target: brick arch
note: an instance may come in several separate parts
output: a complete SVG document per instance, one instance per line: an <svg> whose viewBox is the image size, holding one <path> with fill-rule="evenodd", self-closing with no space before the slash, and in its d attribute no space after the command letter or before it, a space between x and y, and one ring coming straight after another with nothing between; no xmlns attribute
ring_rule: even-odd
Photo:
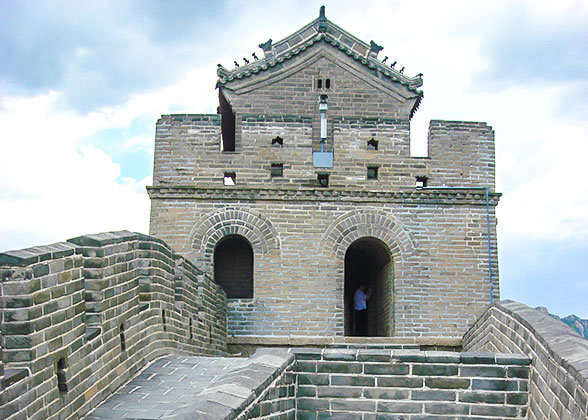
<svg viewBox="0 0 588 420"><path fill-rule="evenodd" d="M359 210L353 210L339 217L328 227L323 236L321 248L325 253L330 253L340 260L344 260L346 251L352 243L361 238L372 237L381 240L388 248L393 258L410 255L414 253L418 247L417 243L401 224L389 213L378 210L363 209Z"/></svg>
<svg viewBox="0 0 588 420"><path fill-rule="evenodd" d="M273 249L280 249L280 243L278 233L269 220L263 216L242 209L226 208L205 215L195 224L190 234L190 238L189 242L194 250L199 250L205 264L212 266L213 256L215 247L219 240L228 235L238 235L243 237L249 241L255 255L264 254Z"/></svg>

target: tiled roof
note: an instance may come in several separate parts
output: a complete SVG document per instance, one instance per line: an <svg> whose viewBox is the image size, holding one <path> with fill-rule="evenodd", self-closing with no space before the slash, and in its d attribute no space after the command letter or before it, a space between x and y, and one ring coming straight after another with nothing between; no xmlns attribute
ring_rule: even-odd
<svg viewBox="0 0 588 420"><path fill-rule="evenodd" d="M267 70L288 60L304 51L316 43L323 42L341 50L356 61L367 67L372 72L376 70L383 76L392 82L399 83L422 97L422 92L417 89L423 84L421 74L411 78L377 59L377 53L381 48L372 42L371 46L353 36L325 18L321 21L320 17L290 36L274 44L269 41L265 44L259 45L264 49L265 57L242 66L229 70L219 64L217 72L219 85L223 85L234 80L246 78Z"/></svg>

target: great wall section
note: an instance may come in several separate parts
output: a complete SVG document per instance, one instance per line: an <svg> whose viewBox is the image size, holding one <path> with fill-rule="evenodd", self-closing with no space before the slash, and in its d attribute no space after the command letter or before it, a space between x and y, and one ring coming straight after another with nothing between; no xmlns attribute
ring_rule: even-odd
<svg viewBox="0 0 588 420"><path fill-rule="evenodd" d="M1 411L3 420L107 418L164 419L402 419L588 419L588 342L562 323L521 304L509 301L494 303L463 337L463 351L421 350L418 340L334 339L327 345L310 347L303 346L262 348L247 358L227 355L226 316L227 302L225 293L211 281L209 274L201 271L156 238L125 231L78 237L67 242L0 254L2 318ZM152 399L154 393L162 396L162 383L153 379L151 393L146 392L149 375L170 375L168 381L181 381L175 373L184 370L197 373L196 366L209 371L224 359L226 366L200 388L196 379L180 388L187 399L167 393L172 406L163 404L166 398ZM99 405L115 393L118 403L102 417ZM134 400L129 388L135 389Z"/></svg>
<svg viewBox="0 0 588 420"><path fill-rule="evenodd" d="M502 195L496 191L494 130L484 122L432 120L428 132L428 157L411 157L410 122L422 99L422 74L411 77L377 57L383 46L362 41L326 18L324 6L317 18L282 40L260 44L264 56L230 69L217 65L218 114L164 114L156 124L153 182L147 189L151 202L150 235L123 231L84 235L60 243L0 253L0 420L234 420L588 420L588 342L563 323L517 302L500 301L496 207Z"/></svg>

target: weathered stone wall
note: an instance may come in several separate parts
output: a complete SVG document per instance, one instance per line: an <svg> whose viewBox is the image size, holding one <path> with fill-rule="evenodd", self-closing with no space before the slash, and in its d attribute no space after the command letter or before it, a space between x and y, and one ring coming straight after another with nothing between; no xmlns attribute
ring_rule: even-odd
<svg viewBox="0 0 588 420"><path fill-rule="evenodd" d="M430 186L456 186L460 185L480 187L488 187L490 191L494 188L495 180L495 156L494 133L491 127L484 123L478 122L468 122L431 120L429 130L429 145L428 181Z"/></svg>
<svg viewBox="0 0 588 420"><path fill-rule="evenodd" d="M285 369L281 369L276 372L278 375L271 385L268 386L257 400L239 416L237 416L237 420L253 419L266 420L296 420L296 393L297 389L296 378L296 374L294 368L294 359L292 359L290 365Z"/></svg>
<svg viewBox="0 0 588 420"><path fill-rule="evenodd" d="M554 419L563 420L575 420L588 419L588 342L565 324L517 302L503 301L491 306L464 336L463 345L465 350L522 353L528 355L532 361L529 389L529 405L528 420Z"/></svg>
<svg viewBox="0 0 588 420"><path fill-rule="evenodd" d="M530 358L522 355L498 355L487 353L422 352L415 350L369 350L297 349L296 370L298 374L297 403L297 420L377 418L383 420L396 420L403 418L407 420L482 419L525 419L527 410L527 390Z"/></svg>
<svg viewBox="0 0 588 420"><path fill-rule="evenodd" d="M276 115L269 108L264 115L248 114L243 116L241 126L242 140L236 152L220 152L220 115L163 115L157 123L156 130L153 186L185 186L216 187L223 186L223 174L229 171L236 172L237 187L317 187L316 172L312 162L313 142L317 139L312 134L312 118L304 115ZM410 158L410 124L408 120L352 116L348 117L334 117L331 126L335 162L333 168L328 169L330 187L374 191L393 191L414 189L417 175L428 177L428 186L473 187L487 187L493 193L495 167L494 132L486 123L432 120L429 131L429 158ZM272 163L284 163L283 177L271 177L270 168ZM378 166L377 180L367 179L367 166ZM367 142L372 139L378 141L378 150L369 150ZM276 136L282 139L282 147L271 146Z"/></svg>
<svg viewBox="0 0 588 420"><path fill-rule="evenodd" d="M150 361L161 355L177 352L213 355L224 355L226 350L226 296L206 274L176 254L159 239L124 231L105 234L83 236L63 243L0 254L2 334L3 359L4 367L21 373L24 378L7 386L3 393L3 418L8 420L25 419L77 419L96 405Z"/></svg>
<svg viewBox="0 0 588 420"><path fill-rule="evenodd" d="M214 246L222 237L232 234L242 235L252 244L254 259L254 299L229 301L229 335L343 335L344 262L346 249L357 239L368 237L379 239L391 256L393 277L390 285L394 299L381 315L388 315L389 332L398 337L460 337L490 301L488 264L486 210L482 192L469 193L439 194L426 191L415 191L399 195L356 197L334 191L294 192L289 196L273 190L256 190L241 194L235 190L216 190L208 200L176 199L170 189L170 194L152 192L153 220L150 233L163 239L198 266L212 271ZM491 211L494 276L494 295L498 297L498 286L493 205Z"/></svg>
<svg viewBox="0 0 588 420"><path fill-rule="evenodd" d="M157 126L154 186L149 188L152 204L150 233L161 239L198 266L213 272L213 253L216 245L225 235L239 235L250 241L254 254L254 300L229 302L229 333L235 335L344 335L344 261L346 249L356 239L367 237L380 239L391 255L394 278L387 289L394 294L389 306L382 307L378 330L399 337L417 336L460 337L490 301L490 294L485 189L489 189L490 230L494 297L499 297L495 208L499 195L494 194L494 141L492 129L483 123L432 121L430 130L431 158L413 158L409 156L409 121L359 117L340 117L331 121L336 165L330 170L329 189L317 188L316 170L312 165L313 135L312 117L299 116L244 115L239 129L243 135L236 152L220 153L220 122L216 116L183 115L163 116ZM428 177L428 187L457 187L457 190L415 190L416 176ZM223 174L230 171L236 173L236 186L223 186ZM271 163L283 163L283 177L271 177ZM367 166L378 166L378 180L366 179ZM378 140L378 150L368 150L367 143L372 138ZM283 147L272 147L272 138L283 139Z"/></svg>

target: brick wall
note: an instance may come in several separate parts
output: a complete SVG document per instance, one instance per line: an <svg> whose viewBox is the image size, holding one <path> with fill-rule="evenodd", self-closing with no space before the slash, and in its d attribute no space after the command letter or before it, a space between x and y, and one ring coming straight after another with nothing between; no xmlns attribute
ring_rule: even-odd
<svg viewBox="0 0 588 420"><path fill-rule="evenodd" d="M367 419L376 418L384 420L404 420L481 419L526 419L527 389L530 359L522 355L498 355L487 353L422 352L415 350L349 350L327 349L297 349L296 354L296 370L298 374L297 403L297 420L336 419Z"/></svg>
<svg viewBox="0 0 588 420"><path fill-rule="evenodd" d="M163 115L157 126L154 178L154 186L149 188L151 200L151 232L196 265L213 273L213 250L225 235L240 235L251 243L254 255L254 290L252 301L229 302L229 333L235 335L343 335L345 330L344 297L344 256L351 239L374 238L382 241L392 257L393 281L380 288L381 293L393 292L390 304L379 307L379 332L398 337L460 337L490 301L489 271L485 192L480 188L489 188L490 235L494 298L499 296L495 208L500 194L494 194L494 137L492 129L483 123L432 121L430 131L430 158L410 158L409 120L351 115L351 109L334 108L329 120L335 159L327 188L318 188L317 171L312 165L312 152L315 148L313 111L309 108L305 114L293 115L294 109L262 108L264 101L250 94L254 107L237 114L239 137L236 152L220 152L220 123L217 116L187 115ZM461 190L415 190L415 177L427 177L429 187L457 187ZM228 171L236 173L236 186L223 186L223 174ZM283 164L283 177L271 177L271 163ZM367 166L378 167L378 180L367 179ZM372 138L378 141L378 150L369 150L367 143ZM282 138L283 147L272 147L272 139ZM380 115L377 108L368 108L370 115Z"/></svg>
<svg viewBox="0 0 588 420"><path fill-rule="evenodd" d="M265 389L260 398L240 415L235 418L238 420L252 419L267 420L296 420L296 374L292 363L288 368L282 371L278 371L278 376L270 386Z"/></svg>
<svg viewBox="0 0 588 420"><path fill-rule="evenodd" d="M243 116L239 131L242 137L235 152L220 152L220 117L216 115L163 115L157 123L156 130L153 186L172 185L210 187L223 185L223 172L234 171L237 175L237 187L316 187L316 169L312 164L312 151L317 149L316 138L312 133L312 119L304 114L273 114L270 108L263 115L247 114ZM454 186L487 187L493 192L495 167L494 132L486 123L432 120L429 130L429 158L410 158L410 124L408 120L374 117L346 116L331 118L331 143L334 148L334 167L328 170L330 174L329 184L333 188L382 191L414 189L417 176L426 176L430 186ZM284 163L283 177L271 177L270 168L272 163ZM378 180L367 180L367 166L378 166ZM371 150L366 143L372 139L378 141L378 150ZM282 147L271 146L276 136L282 139Z"/></svg>
<svg viewBox="0 0 588 420"><path fill-rule="evenodd" d="M218 240L227 235L238 234L246 238L252 245L254 256L254 298L249 301L229 302L229 333L236 335L344 335L344 253L354 240L366 237L378 239L390 255L393 277L390 286L393 298L381 313L389 327L387 331L397 337L461 337L490 301L490 292L488 268L486 210L482 194L451 194L422 191L416 191L398 196L351 197L333 192L314 192L308 195L298 192L289 197L274 191L266 196L263 190L250 191L251 199L234 190L225 192L219 191L206 200L174 199L169 194L152 195L153 218L151 233L169 243L196 265L212 271L213 251ZM491 212L495 296L499 294L496 272L496 248L493 210Z"/></svg>
<svg viewBox="0 0 588 420"><path fill-rule="evenodd" d="M3 393L3 418L9 420L24 419L76 419L95 406L149 362L160 355L177 352L214 355L226 354L226 297L207 275L175 253L159 239L124 231L105 234L83 236L63 243L0 254L3 367L22 373L23 378L7 387Z"/></svg>
<svg viewBox="0 0 588 420"><path fill-rule="evenodd" d="M565 324L524 305L514 301L503 301L491 306L466 334L463 340L464 349L476 351L489 351L522 353L528 355L532 361L529 389L529 405L528 420L548 419L569 420L588 419L588 342Z"/></svg>

